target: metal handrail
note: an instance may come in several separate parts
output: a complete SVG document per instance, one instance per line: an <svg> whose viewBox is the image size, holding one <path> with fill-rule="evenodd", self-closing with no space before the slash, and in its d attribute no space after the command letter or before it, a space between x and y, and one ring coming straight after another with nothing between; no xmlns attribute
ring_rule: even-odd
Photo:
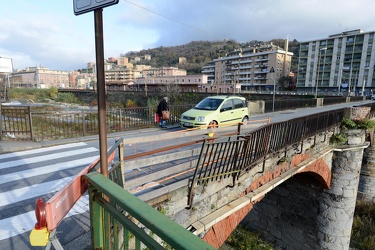
<svg viewBox="0 0 375 250"><path fill-rule="evenodd" d="M89 173L83 178L88 181L90 188L89 192L90 198L90 214L92 229L92 235L93 249L129 249L130 244L136 247L134 249L144 249L144 245L150 249L179 249L183 250L200 249L216 249L163 214L139 199L121 187L99 173Z"/></svg>
<svg viewBox="0 0 375 250"><path fill-rule="evenodd" d="M265 125L255 130L233 138L228 137L228 141L215 142L206 139L202 146L201 152L197 164L192 180L189 185L189 191L188 208L192 208L194 193L194 189L195 185L206 185L210 182L219 181L225 178L233 178L232 188L235 184L235 181L244 173L250 170L260 162L265 161L267 156L271 153L277 153L283 151L287 152L287 147L294 145L294 144L303 145L303 140L323 132L339 126L345 115L351 108L343 108L333 111L329 111L297 118L291 120L275 123Z"/></svg>

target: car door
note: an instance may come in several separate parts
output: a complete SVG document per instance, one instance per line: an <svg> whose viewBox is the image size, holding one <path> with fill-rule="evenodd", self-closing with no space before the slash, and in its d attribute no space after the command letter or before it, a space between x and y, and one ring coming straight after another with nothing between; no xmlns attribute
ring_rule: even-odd
<svg viewBox="0 0 375 250"><path fill-rule="evenodd" d="M218 120L219 124L222 124L234 122L234 115L233 104L232 99L228 100L225 100L221 106L219 112L218 116Z"/></svg>
<svg viewBox="0 0 375 250"><path fill-rule="evenodd" d="M235 98L234 100L233 98L233 104L234 108L233 112L233 116L236 117L236 121L239 122L241 122L244 116L248 115L248 110L246 106L246 104L243 100L239 98Z"/></svg>

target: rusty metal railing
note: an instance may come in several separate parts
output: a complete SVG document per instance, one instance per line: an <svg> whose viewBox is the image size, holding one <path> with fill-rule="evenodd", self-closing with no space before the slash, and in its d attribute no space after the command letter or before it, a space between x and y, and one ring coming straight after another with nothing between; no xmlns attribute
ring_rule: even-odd
<svg viewBox="0 0 375 250"><path fill-rule="evenodd" d="M209 182L218 181L227 178L232 178L233 182L230 186L234 186L236 181L242 174L255 166L260 162L265 161L269 154L278 152L287 151L287 147L296 144L303 145L303 140L324 132L340 125L346 113L346 107L338 110L325 112L298 118L287 121L265 125L255 130L236 137L229 137L227 141L215 142L211 140L206 140L203 144L197 165L192 179L189 185L189 193L188 208L192 208L195 185L208 185Z"/></svg>
<svg viewBox="0 0 375 250"><path fill-rule="evenodd" d="M13 138L17 137L21 137L29 140L33 140L32 120L31 117L30 106L4 106L0 104L0 140L2 140L3 136L7 136Z"/></svg>

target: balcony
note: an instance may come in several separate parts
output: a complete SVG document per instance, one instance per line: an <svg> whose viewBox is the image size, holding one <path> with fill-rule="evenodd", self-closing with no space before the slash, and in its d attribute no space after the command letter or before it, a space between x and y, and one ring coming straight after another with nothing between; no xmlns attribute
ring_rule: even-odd
<svg viewBox="0 0 375 250"><path fill-rule="evenodd" d="M253 61L250 59L244 59L246 60L242 60L239 62L244 63L250 63Z"/></svg>
<svg viewBox="0 0 375 250"><path fill-rule="evenodd" d="M256 59L255 62L267 61L270 59L266 58L258 58L260 59Z"/></svg>
<svg viewBox="0 0 375 250"><path fill-rule="evenodd" d="M240 69L251 69L251 66L249 65L245 65L247 66L240 66Z"/></svg>

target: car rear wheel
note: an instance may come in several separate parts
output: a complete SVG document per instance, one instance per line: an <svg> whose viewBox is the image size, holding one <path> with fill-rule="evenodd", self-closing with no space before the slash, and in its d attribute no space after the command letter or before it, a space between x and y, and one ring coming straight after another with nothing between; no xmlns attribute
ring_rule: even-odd
<svg viewBox="0 0 375 250"><path fill-rule="evenodd" d="M208 128L217 128L218 126L217 122L215 121L211 121L208 126Z"/></svg>
<svg viewBox="0 0 375 250"><path fill-rule="evenodd" d="M243 125L244 124L247 124L249 120L248 117L244 117L242 120Z"/></svg>

